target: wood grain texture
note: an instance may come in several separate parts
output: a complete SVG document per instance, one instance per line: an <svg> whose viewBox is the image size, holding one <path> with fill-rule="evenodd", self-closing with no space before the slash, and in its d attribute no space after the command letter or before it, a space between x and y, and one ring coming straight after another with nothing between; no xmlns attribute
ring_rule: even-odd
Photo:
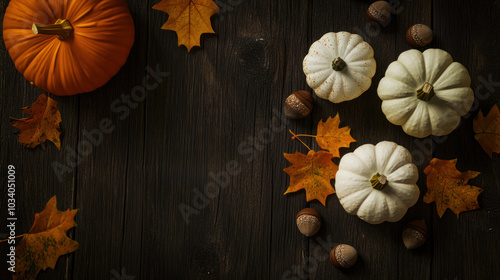
<svg viewBox="0 0 500 280"><path fill-rule="evenodd" d="M82 245L77 252L61 258L55 269L40 273L39 279L112 279L125 268L126 274L141 279L493 279L500 273L498 264L500 241L500 158L496 154L491 160L473 138L472 121L479 109L486 111L499 102L499 88L486 81L500 82L498 72L500 39L490 33L500 28L496 18L500 11L499 1L477 3L465 0L392 1L392 21L380 30L367 26L364 13L372 1L297 0L293 1L217 1L222 12L211 19L216 34L202 35L202 46L188 53L184 47L178 47L176 33L159 29L169 16L150 8L157 2L150 0L144 2L128 0L136 28L136 41L126 65L106 86L92 93L71 97L55 97L62 115L63 138L61 152L49 143L46 150L22 148L7 121L9 116L21 117L20 108L35 101L41 91L30 86L16 70L5 48L0 46L0 157L0 171L5 172L9 164L15 164L18 177L18 235L30 229L36 212L40 212L49 198L56 193L60 209L79 208L76 220L78 227L69 233ZM317 123L339 112L342 126L350 126L357 142L341 150L341 156L364 144L390 140L409 148L420 171L420 199L401 221L373 226L345 213L335 194L330 196L325 207L316 201L306 204L304 191L283 196L290 180L282 170L289 165L282 153L307 152L306 148L291 138L288 129L298 133L315 134ZM410 47L404 39L407 28L416 23L425 23L435 31L435 39L430 46L446 50L469 70L478 102L458 129L445 138L416 139L405 134L400 127L389 124L381 110L376 88L388 65ZM282 105L287 96L297 90L309 90L302 69L302 61L312 43L330 31L347 31L359 34L374 47L377 70L370 89L356 100L335 104L315 97L314 113L301 120L287 120L282 117ZM424 204L421 199L426 191L424 169L431 157L446 159L458 158L458 169L483 172L472 183L485 190L479 197L481 209L461 214L459 220L450 212L439 218L433 204ZM107 118L115 127L60 181L50 165L54 162L66 163L69 154L88 139L88 134ZM407 251L401 240L403 225L414 219L426 219L430 234L429 242L414 251ZM329 249L341 242L358 248L360 258L354 269L339 271L328 262ZM316 208L322 216L322 228L314 238L305 238L297 229L294 215L304 207ZM123 95L130 95L150 72L146 67L168 73L155 88L147 91L147 99L124 106ZM0 176L0 209L5 209L6 181L4 174ZM1 233L5 232L6 212L0 211ZM320 150L314 139L303 138L312 149ZM0 244L0 262L5 263L5 244ZM237 162L239 171L231 173L227 165ZM10 279L7 270L1 269L0 279ZM0 6L3 15L8 3L2 2Z"/></svg>
<svg viewBox="0 0 500 280"><path fill-rule="evenodd" d="M434 247L432 269L432 277L438 279L487 279L500 274L500 269L493 248L500 248L499 232L500 228L500 186L498 182L498 153L491 160L474 138L472 123L480 108L485 113L495 104L499 104L498 93L500 89L500 77L497 66L500 61L497 46L500 42L498 37L488 35L494 30L499 30L500 22L493 20L500 11L498 0L485 3L478 3L471 1L463 1L453 2L461 8L449 13L449 2L434 1L434 28L438 46L449 51L455 60L461 63L468 69L472 79L472 88L475 92L476 99L475 104L467 116L463 118L460 127L437 145L435 157L443 159L458 158L457 168L461 171L470 170L482 172L479 177L469 182L485 190L478 198L481 209L460 215L458 221L452 212L448 210L440 220L433 208L433 221ZM486 85L483 81L488 81L489 77L497 83L496 87ZM465 22L475 22L469 25ZM489 39L483 40L486 35Z"/></svg>
<svg viewBox="0 0 500 280"><path fill-rule="evenodd" d="M40 94L45 93L41 90L33 87L29 83L16 69L3 43L0 49L0 120L0 158L0 198L0 233L7 233L7 169L8 165L14 165L16 169L16 219L16 234L20 235L28 232L33 224L35 217L35 213L41 212L50 198L55 195L57 196L57 205L60 210L74 208L73 199L75 180L74 174L68 174L61 182L52 168L53 162L65 162L65 154L60 151L51 143L47 143L45 151L40 146L33 149L27 149L17 142L17 136L12 133L16 130L9 125L9 117L21 118L28 117L20 109L35 102ZM62 132L60 140L72 149L78 133L78 107L78 97L64 98L48 95L58 102L57 107L61 113L62 121L61 126ZM49 269L37 278L41 280L50 279L71 279L72 255L61 257L58 261L56 270ZM0 243L2 268L0 272L0 279L11 279L6 265L7 243ZM5 1L0 4L0 22L3 22L3 16L8 3ZM74 219L78 225L81 216L78 212ZM74 236L75 229L71 229L68 233L70 237ZM20 240L16 240L18 245Z"/></svg>
<svg viewBox="0 0 500 280"><path fill-rule="evenodd" d="M410 48L404 40L404 33L413 20L425 18L430 9L430 1L422 1L418 3L410 1L395 2L392 7L391 21L384 28L375 28L368 24L360 11L366 11L371 2L344 3L335 2L336 7L327 10L323 7L328 4L315 1L313 18L335 18L333 31L343 30L359 34L373 46L377 63L377 72L373 79L371 88L356 100L333 105L323 100L325 111L314 111L315 116L319 113L318 118L325 118L339 112L342 123L351 127L353 137L358 140L348 149L344 149L344 154L366 143L375 144L384 140L393 141L406 147L415 155L418 151L414 139L406 135L400 127L389 124L380 108L381 102L377 95L376 89L388 65L402 52ZM417 255L407 252L401 240L401 229L408 220L425 218L429 215L422 202L411 208L403 220L397 223L386 223L374 226L366 223L355 216L348 215L343 209L335 195L329 198L330 203L325 210L320 204L314 203L325 219L326 230L320 239L328 242L330 248L342 242L353 246L359 251L360 261L351 271L339 271L332 266L327 259L322 259L317 273L313 273L311 278L324 279L328 278L339 279L423 279L428 278L430 260L424 256L430 252L428 247L418 250ZM325 21L312 21L313 29L320 31L310 43L332 29L332 23ZM319 251L318 247L323 247L322 242L312 241L310 253ZM422 172L418 184L422 188L424 181ZM408 266L416 267L408 272L404 272ZM346 12L337 13L338 9ZM417 163L420 171L422 165Z"/></svg>

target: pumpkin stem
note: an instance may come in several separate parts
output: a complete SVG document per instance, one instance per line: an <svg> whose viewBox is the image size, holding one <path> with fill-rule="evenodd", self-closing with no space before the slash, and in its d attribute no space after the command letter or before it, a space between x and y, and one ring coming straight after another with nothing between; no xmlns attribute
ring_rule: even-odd
<svg viewBox="0 0 500 280"><path fill-rule="evenodd" d="M376 173L370 180L372 187L378 190L381 190L387 186L387 177L378 173Z"/></svg>
<svg viewBox="0 0 500 280"><path fill-rule="evenodd" d="M53 24L46 25L42 24L38 24L34 23L32 27L34 34L55 35L61 41L69 38L73 31L74 30L70 22L67 19L63 20L59 19Z"/></svg>
<svg viewBox="0 0 500 280"><path fill-rule="evenodd" d="M336 71L342 71L346 66L346 64L344 60L339 57L336 57L332 62L332 68Z"/></svg>
<svg viewBox="0 0 500 280"><path fill-rule="evenodd" d="M429 101L434 95L435 94L432 85L426 82L418 91L417 89L417 98L424 101Z"/></svg>

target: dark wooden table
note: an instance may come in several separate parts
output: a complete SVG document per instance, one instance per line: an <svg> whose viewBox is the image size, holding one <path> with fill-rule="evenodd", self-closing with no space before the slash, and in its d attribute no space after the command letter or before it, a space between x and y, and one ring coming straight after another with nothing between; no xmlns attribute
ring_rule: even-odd
<svg viewBox="0 0 500 280"><path fill-rule="evenodd" d="M18 143L7 117L23 117L19 108L33 103L42 91L31 86L16 70L4 46L0 47L0 134L1 140L0 233L6 232L7 165L15 165L17 171L18 235L28 231L34 220L34 214L41 211L50 197L57 195L59 209L78 208L77 227L68 233L81 244L77 252L60 258L55 270L42 271L37 279L133 279L207 279L498 279L500 274L500 159L496 153L491 160L474 139L472 121L480 109L486 112L499 101L500 85L500 20L500 1L444 0L401 1L395 4L393 21L381 31L366 29L365 12L372 1L293 0L220 0L221 13L211 19L217 35L204 35L202 47L189 52L178 46L175 32L160 30L168 15L150 8L159 1L128 1L136 26L136 41L127 63L109 83L95 92L71 97L54 97L62 115L62 147L60 151L50 143L46 149L27 149ZM326 208L316 201L306 204L304 192L283 196L290 178L281 170L289 165L282 153L307 152L301 144L290 139L288 129L303 133L314 133L319 120L334 116L339 111L343 126L350 126L357 142L342 151L342 155L363 144L391 140L410 149L419 168L421 197L426 193L424 169L428 162L423 157L458 158L459 171L474 170L482 173L471 183L485 190L478 198L482 209L461 214L459 219L449 210L439 219L434 204L424 204L421 198L400 222L370 225L344 211L335 195L328 196ZM461 126L445 138L414 139L386 120L381 110L376 88L388 65L409 48L404 37L407 28L414 23L425 23L435 30L435 39L431 46L446 50L469 70L477 99L471 113L463 118ZM336 105L317 98L313 115L299 121L286 121L285 126L270 136L263 134L282 111L283 100L294 90L308 89L302 69L302 61L311 44L327 32L344 30L360 34L374 47L377 68L372 87L358 99ZM113 102L139 85L147 74L146 66L169 73L143 102L128 107L128 112L112 109ZM429 226L430 240L418 250L407 251L401 240L401 229L407 221L424 218ZM360 260L353 270L341 273L327 260L328 248L339 243L351 244L359 250ZM295 214L306 205L317 209L324 220L317 237L307 239L299 233L295 224ZM76 164L72 154L86 138L86 132L98 128L101 120L108 118L116 128ZM238 162L241 171L222 179L223 188L209 198L200 198L206 186L213 187L217 173L224 172L231 161ZM68 156L74 164L60 180L52 168L55 162L67 165ZM11 279L5 264L7 245L2 243L0 279ZM306 139L313 149L319 149L314 140ZM2 1L2 18L9 1ZM179 208L188 211L188 223Z"/></svg>

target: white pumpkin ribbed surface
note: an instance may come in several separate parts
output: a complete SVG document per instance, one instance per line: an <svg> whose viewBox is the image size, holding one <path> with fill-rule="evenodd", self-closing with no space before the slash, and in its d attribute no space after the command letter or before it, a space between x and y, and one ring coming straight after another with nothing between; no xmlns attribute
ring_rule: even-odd
<svg viewBox="0 0 500 280"><path fill-rule="evenodd" d="M394 222L399 221L405 214L408 208L414 205L419 197L420 191L416 183L418 179L418 169L412 162L411 155L407 149L393 142L383 141L376 145L368 144L361 146L354 151L343 156L340 162L339 167L335 180L335 187L340 203L349 214L356 215L363 220L372 224L378 224L385 221ZM386 185L381 189L373 188L371 181L377 174L382 175L386 178Z"/></svg>

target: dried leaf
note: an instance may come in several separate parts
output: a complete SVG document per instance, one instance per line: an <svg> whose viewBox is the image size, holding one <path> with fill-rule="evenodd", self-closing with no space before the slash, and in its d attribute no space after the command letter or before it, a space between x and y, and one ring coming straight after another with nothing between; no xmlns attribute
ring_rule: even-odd
<svg viewBox="0 0 500 280"><path fill-rule="evenodd" d="M14 133L18 135L18 141L28 148L33 148L41 144L44 149L44 142L48 140L54 143L59 150L61 146L60 137L61 131L60 129L61 115L57 108L57 102L44 94L43 94L38 97L36 102L29 106L21 109L25 113L30 115L31 117L27 118L17 119L11 118L10 123L12 126L20 129Z"/></svg>
<svg viewBox="0 0 500 280"><path fill-rule="evenodd" d="M321 121L318 123L316 140L319 146L323 149L325 149L332 153L334 157L340 157L339 149L342 147L349 147L351 142L356 142L356 140L351 137L350 132L351 129L349 127L345 127L339 128L340 122L339 113L334 118L330 117L324 122Z"/></svg>
<svg viewBox="0 0 500 280"><path fill-rule="evenodd" d="M211 26L210 17L219 12L219 7L211 0L164 0L154 6L153 9L159 10L169 14L168 20L162 27L162 29L176 31L178 36L178 45L185 45L189 52L193 46L200 46L200 38L203 33L215 33Z"/></svg>
<svg viewBox="0 0 500 280"><path fill-rule="evenodd" d="M486 117L485 118L481 110L478 115L473 122L473 127L475 134L476 132L475 138L480 144L483 149L491 158L493 153L500 153L500 114L498 106L495 104Z"/></svg>
<svg viewBox="0 0 500 280"><path fill-rule="evenodd" d="M293 165L283 170L290 176L290 185L285 194L298 191L298 190L305 189L307 202L315 199L319 200L325 206L327 196L335 192L335 191L330 182L334 177L339 167L332 162L333 155L325 151L313 152L315 151L310 151L307 155L297 152L294 154L284 154L285 158Z"/></svg>
<svg viewBox="0 0 500 280"><path fill-rule="evenodd" d="M451 209L458 217L461 212L478 209L479 207L477 200L478 195L484 190L480 188L466 184L470 179L474 178L480 174L480 172L471 171L461 172L456 169L456 165L457 159L451 160L443 160L435 158L431 160L430 165L425 168L424 172L427 176L427 186L428 190L423 199L424 203L436 202L437 213L441 218L447 208Z"/></svg>
<svg viewBox="0 0 500 280"><path fill-rule="evenodd" d="M16 272L13 276L13 280L35 280L41 269L45 270L49 267L54 269L57 261L60 256L76 251L79 247L79 243L67 237L66 232L70 229L76 226L74 219L77 210L58 211L56 205L56 197L54 196L48 202L45 208L42 212L35 215L35 221L29 233L24 236L22 240L16 248Z"/></svg>

